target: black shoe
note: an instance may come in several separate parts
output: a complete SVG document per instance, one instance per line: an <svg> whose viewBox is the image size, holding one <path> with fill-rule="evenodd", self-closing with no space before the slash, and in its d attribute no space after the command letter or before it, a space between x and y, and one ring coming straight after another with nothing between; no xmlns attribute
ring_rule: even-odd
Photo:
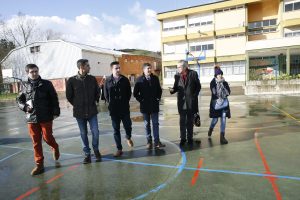
<svg viewBox="0 0 300 200"><path fill-rule="evenodd" d="M181 139L179 146L180 145L181 146L185 145L186 141L185 139Z"/></svg>
<svg viewBox="0 0 300 200"><path fill-rule="evenodd" d="M188 145L193 145L194 140L192 139L188 139Z"/></svg>
<svg viewBox="0 0 300 200"><path fill-rule="evenodd" d="M100 150L98 150L94 151L94 153L96 158L96 162L101 162L102 161L102 157L99 151Z"/></svg>
<svg viewBox="0 0 300 200"><path fill-rule="evenodd" d="M147 145L147 149L150 150L153 148L153 143L152 142L148 142Z"/></svg>
<svg viewBox="0 0 300 200"><path fill-rule="evenodd" d="M220 143L223 144L228 144L228 142L225 137L224 135L226 135L221 133L220 139Z"/></svg>
<svg viewBox="0 0 300 200"><path fill-rule="evenodd" d="M208 137L211 137L213 130L212 128L209 128L208 133Z"/></svg>
<svg viewBox="0 0 300 200"><path fill-rule="evenodd" d="M87 164L91 163L91 156L90 155L86 155L86 156L83 161L83 164Z"/></svg>

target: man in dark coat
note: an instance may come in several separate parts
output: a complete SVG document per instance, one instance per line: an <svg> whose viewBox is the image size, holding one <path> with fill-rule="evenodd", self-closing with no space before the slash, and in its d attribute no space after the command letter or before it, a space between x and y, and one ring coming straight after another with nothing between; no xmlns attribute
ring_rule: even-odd
<svg viewBox="0 0 300 200"><path fill-rule="evenodd" d="M170 93L173 94L177 92L177 102L178 110L180 117L180 139L181 137L180 145L184 145L186 143L186 139L188 140L188 144L193 145L193 120L194 114L198 112L198 96L201 89L201 85L198 76L197 72L192 70L188 69L188 65L187 61L180 60L177 65L178 74L175 76L175 80L173 88L170 88Z"/></svg>
<svg viewBox="0 0 300 200"><path fill-rule="evenodd" d="M150 117L152 120L153 131L154 141L154 147L157 148L165 147L165 145L160 142L159 133L159 102L161 98L162 91L158 77L151 73L151 64L147 63L143 63L143 76L138 77L135 85L133 94L134 96L140 104L140 110L143 115L144 122L147 140L147 148L152 150L153 146L151 133L150 122Z"/></svg>
<svg viewBox="0 0 300 200"><path fill-rule="evenodd" d="M81 140L82 138L83 151L85 155L83 162L83 164L91 163L91 150L89 145L87 126L88 121L92 135L92 145L96 159L96 163L101 161L101 155L99 151L99 136L98 121L97 116L98 112L96 104L99 100L100 96L100 90L97 82L95 77L88 74L90 70L90 66L87 59L79 59L77 62L78 74L69 78L67 82L66 93L67 100L73 105L73 115L76 119L80 130Z"/></svg>
<svg viewBox="0 0 300 200"><path fill-rule="evenodd" d="M33 146L34 150L34 158L36 163L36 167L32 170L31 175L36 175L40 174L44 172L44 159L42 147L42 138L51 147L53 154L53 159L58 160L60 155L59 151L59 147L54 138L52 128L53 123L53 119L58 117L60 114L60 109L57 94L51 82L47 80L42 79L39 75L39 69L37 65L33 64L29 64L24 68L28 76L28 81L24 82L24 86L21 92L18 96L17 101L19 107L22 111L26 112L26 118L28 125L29 133L32 139Z"/></svg>
<svg viewBox="0 0 300 200"><path fill-rule="evenodd" d="M116 145L118 150L114 155L116 157L120 157L123 153L122 149L123 149L121 142L120 124L122 120L126 135L127 143L129 147L133 147L133 142L131 138L132 128L132 123L130 117L129 102L132 94L131 90L131 86L128 78L120 74L120 66L119 62L115 61L110 64L110 66L112 71L112 75L107 78L105 82L104 88L104 92L105 98L108 103L108 107L110 115L112 120L112 124L114 131L114 137Z"/></svg>
<svg viewBox="0 0 300 200"><path fill-rule="evenodd" d="M223 144L228 144L228 142L225 137L226 120L226 116L227 118L231 118L231 116L228 98L226 98L230 95L231 91L230 88L228 84L223 77L223 72L220 68L219 66L215 66L215 72L214 77L211 82L210 84L211 94L211 99L210 104L209 117L212 118L212 119L208 133L208 137L211 137L214 128L218 121L218 118L221 118L220 135L220 143ZM221 109L215 110L215 106L218 100L220 102L227 101L228 105Z"/></svg>

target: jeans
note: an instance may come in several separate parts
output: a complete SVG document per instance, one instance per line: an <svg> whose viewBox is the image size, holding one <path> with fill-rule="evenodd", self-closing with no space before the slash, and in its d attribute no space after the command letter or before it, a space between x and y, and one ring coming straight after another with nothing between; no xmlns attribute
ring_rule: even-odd
<svg viewBox="0 0 300 200"><path fill-rule="evenodd" d="M122 150L121 137L120 130L120 126L121 120L124 128L126 133L126 138L129 139L131 138L132 127L132 123L130 118L130 114L128 114L124 116L115 116L117 115L111 116L113 129L114 129L114 139L118 150Z"/></svg>
<svg viewBox="0 0 300 200"><path fill-rule="evenodd" d="M221 123L220 127L221 133L225 134L226 122L226 113L224 109L222 112ZM211 124L210 127L212 129L214 128L218 121L218 118L212 118Z"/></svg>
<svg viewBox="0 0 300 200"><path fill-rule="evenodd" d="M188 140L192 140L193 138L193 114L189 112L185 111L181 111L181 113L179 113L180 117L180 136L181 140L186 140L186 131L187 133L187 138Z"/></svg>
<svg viewBox="0 0 300 200"><path fill-rule="evenodd" d="M80 133L82 141L83 150L85 154L86 155L90 155L90 152L91 150L89 146L89 140L87 135L88 133L87 126L87 122L89 122L90 128L92 135L92 146L94 151L99 151L99 134L98 123L97 114L87 119L84 119L76 118L80 131Z"/></svg>
<svg viewBox="0 0 300 200"><path fill-rule="evenodd" d="M159 136L159 116L158 112L156 113L143 113L144 125L146 133L146 135L148 143L152 143L151 129L150 124L151 126L150 119L151 117L152 123L152 127L154 139L154 143L156 144L160 141Z"/></svg>

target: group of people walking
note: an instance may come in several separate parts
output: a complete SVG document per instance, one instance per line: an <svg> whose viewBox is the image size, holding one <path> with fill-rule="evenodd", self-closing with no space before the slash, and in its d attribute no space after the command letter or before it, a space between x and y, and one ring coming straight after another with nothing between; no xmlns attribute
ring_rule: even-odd
<svg viewBox="0 0 300 200"><path fill-rule="evenodd" d="M17 102L21 110L25 112L29 131L33 144L36 167L32 170L31 175L37 175L44 172L44 160L42 148L42 138L51 147L53 154L53 159L58 160L60 156L59 147L54 138L52 132L52 128L53 120L60 115L60 109L57 94L51 82L43 79L39 75L39 68L34 64L28 64L25 68L29 80L25 82L23 89L17 98ZM89 144L87 123L89 124L92 135L92 146L96 162L100 162L102 158L99 149L99 133L98 120L97 116L98 112L96 102L98 102L101 95L99 86L95 77L89 74L90 70L89 60L85 59L81 59L77 61L78 73L68 79L66 89L66 95L67 99L73 107L73 115L77 122L80 132L84 155L83 164L91 163L91 149ZM114 139L116 144L117 150L114 156L119 158L123 153L123 148L121 140L120 126L121 120L125 130L127 143L130 148L134 146L132 138L132 122L130 116L130 107L129 102L131 98L132 94L131 86L128 78L120 74L120 63L116 61L110 64L112 74L106 78L103 88L104 96L108 106L114 132ZM187 61L182 60L177 63L177 72L175 76L174 86L169 90L171 94L177 93L177 105L180 118L179 122L180 126L180 145L183 146L186 142L191 146L193 143L193 123L195 114L199 113L198 102L198 97L201 87L197 72L189 69ZM144 124L147 142L147 149L157 148L158 149L167 146L160 141L159 132L159 104L162 94L162 89L158 77L151 73L151 64L145 62L142 66L143 74L137 78L134 88L133 95L140 104L140 111L143 115ZM217 65L215 68L215 76L210 84L212 95L210 105L210 117L212 120L208 132L208 136L210 137L219 118L221 118L221 123L220 144L226 144L229 142L225 138L226 117L231 118L230 113L229 102L227 97L230 93L230 89L228 83L224 80L222 70Z"/></svg>

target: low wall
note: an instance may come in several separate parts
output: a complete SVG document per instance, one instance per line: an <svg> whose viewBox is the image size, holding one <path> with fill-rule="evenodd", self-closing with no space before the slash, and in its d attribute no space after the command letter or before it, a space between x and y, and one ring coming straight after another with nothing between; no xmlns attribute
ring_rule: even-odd
<svg viewBox="0 0 300 200"><path fill-rule="evenodd" d="M254 81L249 81L246 83L245 90L245 95L249 95L266 94L300 94L300 79L293 79L291 80L274 80Z"/></svg>

